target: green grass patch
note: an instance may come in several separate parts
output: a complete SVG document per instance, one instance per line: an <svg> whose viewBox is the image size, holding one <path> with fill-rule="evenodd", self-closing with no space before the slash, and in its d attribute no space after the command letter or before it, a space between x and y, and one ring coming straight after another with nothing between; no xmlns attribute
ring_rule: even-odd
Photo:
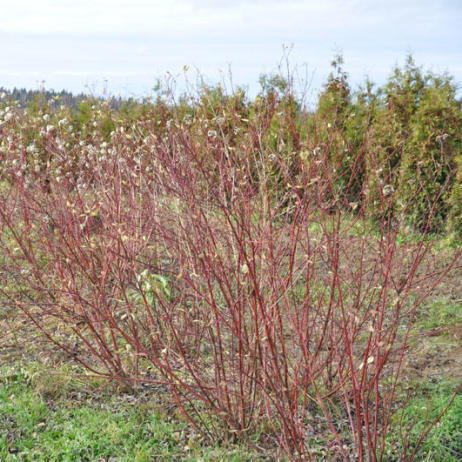
<svg viewBox="0 0 462 462"><path fill-rule="evenodd" d="M390 440L401 441L402 446L408 446L408 454L412 452L421 434L438 416L451 400L458 384L443 380L438 383L428 383L422 382L414 384L414 394L404 408L395 416L393 424L394 432L390 434ZM415 460L423 462L457 462L462 460L462 394L459 392L448 411L429 433L418 450ZM403 452L402 448L390 447L387 456L389 461L399 460Z"/></svg>
<svg viewBox="0 0 462 462"><path fill-rule="evenodd" d="M87 386L84 399L75 398L75 383L64 375L56 374L54 381L38 376L38 367L34 364L23 367L18 363L0 369L0 461L112 461L193 460L213 461L224 460L236 461L259 460L259 455L250 453L247 448L234 446L223 447L206 444L199 435L194 434L188 424L167 416L160 408L159 404L147 402L130 403L130 395L114 394L107 391L98 393Z"/></svg>
<svg viewBox="0 0 462 462"><path fill-rule="evenodd" d="M433 299L421 307L420 306L417 318L416 327L419 330L425 330L449 328L455 326L462 325L462 305L459 303L454 303L446 298L440 298L438 299Z"/></svg>

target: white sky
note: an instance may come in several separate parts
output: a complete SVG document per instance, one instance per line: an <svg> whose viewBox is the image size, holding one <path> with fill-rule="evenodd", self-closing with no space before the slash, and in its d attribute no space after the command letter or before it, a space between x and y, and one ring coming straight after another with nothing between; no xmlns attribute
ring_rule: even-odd
<svg viewBox="0 0 462 462"><path fill-rule="evenodd" d="M283 54L282 45L293 45L289 61L304 73L304 64L312 81L312 90L316 93L329 71L329 64L335 50L343 50L345 65L353 84L360 83L366 74L379 84L385 81L395 63L403 63L406 54L412 52L418 64L439 72L448 71L462 83L462 0L293 0L287 1L265 0L131 0L0 0L0 86L38 88L42 80L47 88L83 91L86 85L98 94L107 81L108 93L138 96L147 95L157 79L169 71L173 74L181 73L184 65L198 70L211 82L216 82L231 68L234 83L247 85L252 93L258 89L258 75L275 71ZM190 71L192 81L196 73Z"/></svg>

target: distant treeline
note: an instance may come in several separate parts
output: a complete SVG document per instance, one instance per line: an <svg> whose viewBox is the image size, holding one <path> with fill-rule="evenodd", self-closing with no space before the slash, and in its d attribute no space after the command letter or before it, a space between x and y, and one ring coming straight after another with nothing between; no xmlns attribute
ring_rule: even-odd
<svg viewBox="0 0 462 462"><path fill-rule="evenodd" d="M137 100L133 98L112 97L108 98L91 96L84 93L74 94L68 91L64 90L59 91L43 89L37 90L32 90L24 88L15 88L11 90L0 86L0 94L5 94L7 98L16 102L19 106L24 107L42 102L48 104L51 108L55 108L61 105L64 105L77 111L81 103L90 99L101 102L108 101L111 108L117 110L121 108L124 103L129 102L132 104L138 104Z"/></svg>

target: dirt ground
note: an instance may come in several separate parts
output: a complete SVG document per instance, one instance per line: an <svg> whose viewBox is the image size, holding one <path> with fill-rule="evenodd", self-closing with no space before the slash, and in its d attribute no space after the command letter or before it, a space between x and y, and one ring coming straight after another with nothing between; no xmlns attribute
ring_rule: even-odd
<svg viewBox="0 0 462 462"><path fill-rule="evenodd" d="M447 326L442 325L435 329L421 330L413 335L410 348L404 363L403 373L417 379L427 379L434 382L444 378L451 379L457 381L462 381L462 324ZM431 294L430 300L445 299L449 304L459 305L459 314L462 310L462 258L459 257L453 267ZM450 250L432 252L432 259L436 274L444 269L454 256L454 251ZM458 319L462 319L462 314Z"/></svg>

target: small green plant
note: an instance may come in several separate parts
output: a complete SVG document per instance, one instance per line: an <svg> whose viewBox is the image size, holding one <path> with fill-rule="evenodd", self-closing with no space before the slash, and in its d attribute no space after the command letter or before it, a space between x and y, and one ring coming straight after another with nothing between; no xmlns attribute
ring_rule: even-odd
<svg viewBox="0 0 462 462"><path fill-rule="evenodd" d="M163 296L167 298L170 297L171 293L169 284L168 279L164 276L160 274L155 274L148 271L150 270L145 269L137 276L137 280L141 285L142 290L146 295L149 304L153 304L155 296Z"/></svg>

